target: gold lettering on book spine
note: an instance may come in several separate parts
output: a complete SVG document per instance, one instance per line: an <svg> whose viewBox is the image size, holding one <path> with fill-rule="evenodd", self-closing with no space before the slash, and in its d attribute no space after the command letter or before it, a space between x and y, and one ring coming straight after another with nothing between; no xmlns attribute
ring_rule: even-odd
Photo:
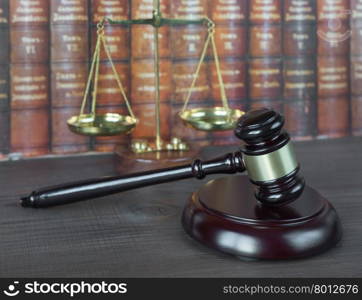
<svg viewBox="0 0 362 300"><path fill-rule="evenodd" d="M13 76L13 84L14 82L13 88L12 101L29 101L42 100L46 101L48 99L48 95L46 91L47 89L47 76Z"/></svg>
<svg viewBox="0 0 362 300"><path fill-rule="evenodd" d="M290 5L285 13L285 20L288 21L314 21L316 20L316 16L313 12L313 7L310 6L308 1L302 1L298 0L296 1L291 1L291 5Z"/></svg>
<svg viewBox="0 0 362 300"><path fill-rule="evenodd" d="M3 9L1 7L0 9L0 24L8 24L8 18L4 15L5 13Z"/></svg>
<svg viewBox="0 0 362 300"><path fill-rule="evenodd" d="M20 5L16 8L14 13L12 17L11 16L11 21L13 24L20 23L47 23L49 20L47 11L40 5L43 4L39 1L19 1Z"/></svg>
<svg viewBox="0 0 362 300"><path fill-rule="evenodd" d="M0 94L0 100L7 100L9 97L9 95L3 90L4 88L7 89L8 81L9 80L4 79L0 79L0 88L2 91Z"/></svg>
<svg viewBox="0 0 362 300"><path fill-rule="evenodd" d="M86 1L80 0L74 0L72 1L61 1L55 12L53 14L52 18L53 22L62 22L73 21L86 22L88 19L87 13L85 7L85 5Z"/></svg>
<svg viewBox="0 0 362 300"><path fill-rule="evenodd" d="M259 19L264 20L269 20L276 21L280 20L281 16L276 5L273 5L274 1L270 0L255 0L253 4L252 11L250 15L250 19L253 20Z"/></svg>
<svg viewBox="0 0 362 300"><path fill-rule="evenodd" d="M249 72L252 75L277 75L281 73L280 69L250 69Z"/></svg>

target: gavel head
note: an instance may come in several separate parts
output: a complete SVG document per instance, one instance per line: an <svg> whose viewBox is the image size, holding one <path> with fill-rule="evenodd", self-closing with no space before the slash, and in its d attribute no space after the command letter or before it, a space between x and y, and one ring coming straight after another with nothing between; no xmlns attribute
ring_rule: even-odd
<svg viewBox="0 0 362 300"><path fill-rule="evenodd" d="M288 133L283 130L284 118L278 113L272 110L266 109L259 109L247 113L239 119L235 132L236 136L245 142L245 146L241 149L245 166L248 172L248 175L252 183L257 186L256 197L259 201L266 205L275 206L286 204L293 201L299 197L303 191L305 184L304 179L298 174L300 167L296 159Z"/></svg>

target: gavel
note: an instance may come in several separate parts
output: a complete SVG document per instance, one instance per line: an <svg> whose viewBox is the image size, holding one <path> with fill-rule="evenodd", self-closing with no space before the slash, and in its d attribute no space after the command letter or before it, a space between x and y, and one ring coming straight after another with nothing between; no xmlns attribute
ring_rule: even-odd
<svg viewBox="0 0 362 300"><path fill-rule="evenodd" d="M240 173L246 171L251 182L256 187L255 196L264 206L281 206L297 199L303 191L305 184L304 180L299 174L300 169L288 133L283 129L284 119L279 113L268 109L259 109L247 113L238 120L234 134L246 144L237 153L230 153L216 159L209 160L204 162L198 159L187 165L120 176L98 178L43 188L34 191L29 195L21 199L21 206L39 208L65 204L112 194L132 189L194 177L201 180L206 176L212 174L227 174Z"/></svg>

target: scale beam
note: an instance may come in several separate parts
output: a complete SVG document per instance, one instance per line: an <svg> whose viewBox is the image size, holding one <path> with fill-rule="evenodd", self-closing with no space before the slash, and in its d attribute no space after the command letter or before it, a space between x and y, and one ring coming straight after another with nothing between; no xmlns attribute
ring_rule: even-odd
<svg viewBox="0 0 362 300"><path fill-rule="evenodd" d="M151 25L155 27L169 26L186 25L205 25L209 26L213 24L213 22L209 19L205 17L205 18L195 20L179 19L175 19L163 18L161 14L160 13L158 14L154 14L153 18L149 19L124 20L122 20L116 21L109 18L105 18L104 21L107 21L109 24L114 25L124 25L128 26L135 25Z"/></svg>

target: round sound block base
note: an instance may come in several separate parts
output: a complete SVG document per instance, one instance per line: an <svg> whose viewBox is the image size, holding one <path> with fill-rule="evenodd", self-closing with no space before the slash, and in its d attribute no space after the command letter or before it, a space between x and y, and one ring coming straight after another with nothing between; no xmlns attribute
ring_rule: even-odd
<svg viewBox="0 0 362 300"><path fill-rule="evenodd" d="M210 181L198 191L192 194L184 209L182 220L183 227L190 236L205 245L219 251L243 258L280 260L278 259L291 259L305 257L317 254L327 250L336 244L341 237L341 225L336 212L332 205L315 190L306 186L302 196L292 203L278 208L267 207L259 203L254 196L254 188L246 176L229 176Z"/></svg>

